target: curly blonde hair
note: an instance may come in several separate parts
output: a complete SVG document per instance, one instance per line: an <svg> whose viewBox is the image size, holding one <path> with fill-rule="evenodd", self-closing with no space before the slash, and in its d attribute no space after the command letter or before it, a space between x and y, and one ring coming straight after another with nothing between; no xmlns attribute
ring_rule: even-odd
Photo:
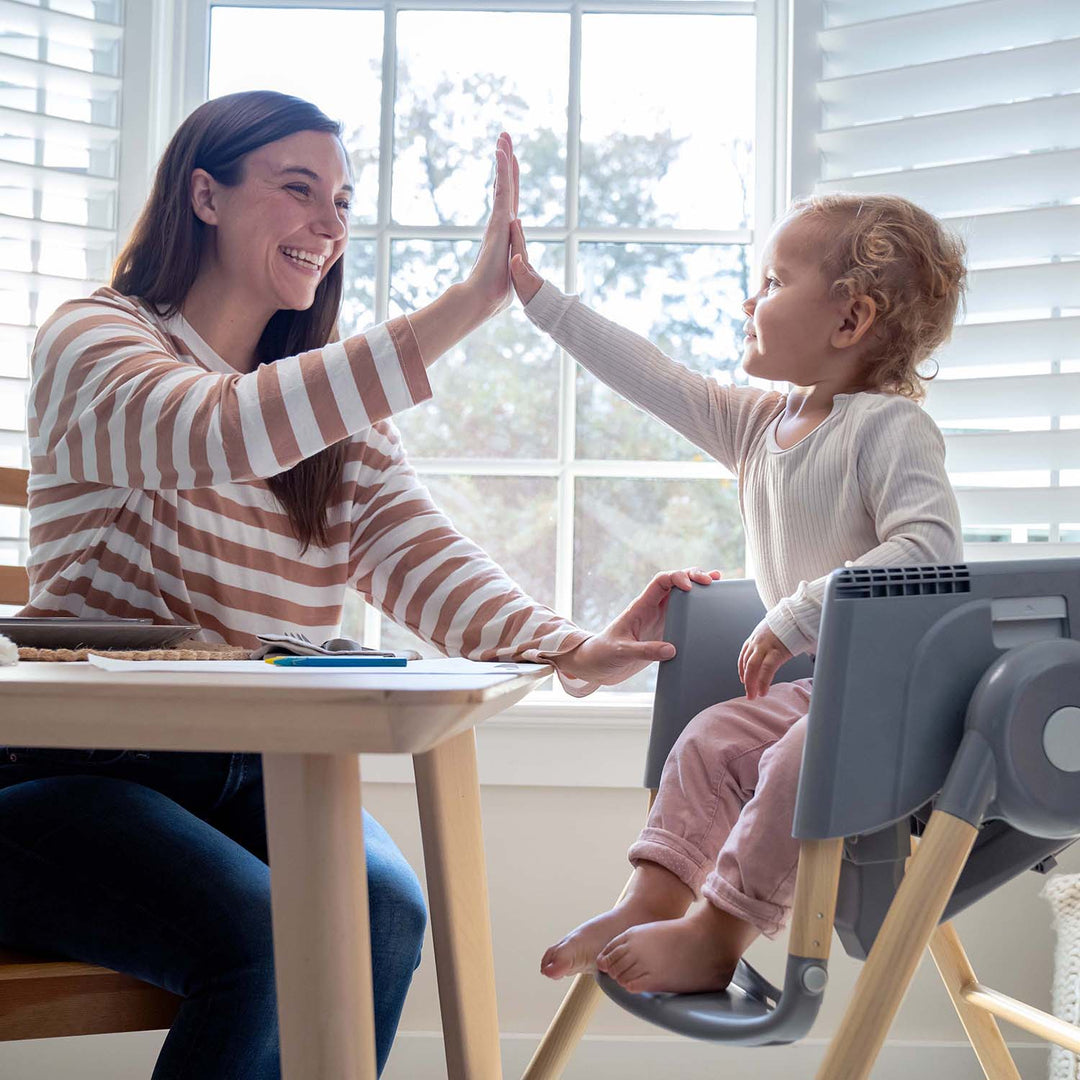
<svg viewBox="0 0 1080 1080"><path fill-rule="evenodd" d="M820 225L825 253L823 271L834 295L871 298L876 309L862 390L890 392L921 401L925 396L925 383L937 373L918 370L949 337L965 290L965 243L928 212L900 196L835 193L805 197L792 202L788 215L802 215Z"/></svg>

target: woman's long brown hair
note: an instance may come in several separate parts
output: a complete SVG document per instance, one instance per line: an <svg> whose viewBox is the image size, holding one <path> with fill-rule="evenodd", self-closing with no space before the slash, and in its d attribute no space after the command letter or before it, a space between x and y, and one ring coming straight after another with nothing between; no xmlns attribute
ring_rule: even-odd
<svg viewBox="0 0 1080 1080"><path fill-rule="evenodd" d="M208 227L192 211L189 181L194 169L205 169L217 182L230 187L242 182L245 156L260 147L301 131L327 132L340 138L341 127L308 101L271 91L252 91L227 95L202 104L180 125L162 156L149 197L127 243L114 265L111 286L122 294L141 298L167 316L177 312L196 278ZM328 505L341 483L348 441L333 445L266 480L269 488L282 504L304 554L312 543L329 546ZM343 290L343 259L338 259L317 287L313 304L306 310L279 309L267 323L255 352L260 364L325 346L334 336Z"/></svg>

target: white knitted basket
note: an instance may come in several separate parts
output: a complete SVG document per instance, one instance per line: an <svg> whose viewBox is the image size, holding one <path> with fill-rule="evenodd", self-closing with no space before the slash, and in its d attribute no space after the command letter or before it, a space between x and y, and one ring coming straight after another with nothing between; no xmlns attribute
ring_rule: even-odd
<svg viewBox="0 0 1080 1080"><path fill-rule="evenodd" d="M1074 1024L1080 1024L1080 874L1054 874L1047 879L1042 894L1050 903L1053 915L1052 922L1057 934L1054 958L1054 976L1052 998L1052 1010L1055 1015ZM1075 1053L1052 1044L1049 1062L1049 1080L1080 1080L1080 1059Z"/></svg>

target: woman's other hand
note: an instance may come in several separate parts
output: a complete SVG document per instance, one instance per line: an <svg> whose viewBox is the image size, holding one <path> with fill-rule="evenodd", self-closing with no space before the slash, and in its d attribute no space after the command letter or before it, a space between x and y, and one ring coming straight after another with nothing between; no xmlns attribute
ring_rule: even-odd
<svg viewBox="0 0 1080 1080"><path fill-rule="evenodd" d="M515 292L523 305L528 304L542 286L544 279L532 267L528 260L525 239L521 221L515 218L511 225L510 236L510 271Z"/></svg>
<svg viewBox="0 0 1080 1080"><path fill-rule="evenodd" d="M688 592L694 584L707 585L721 577L719 570L705 571L695 568L658 573L641 594L614 620L603 630L569 652L558 657L555 662L557 669L564 675L602 685L614 685L632 676L654 661L669 659L675 655L675 646L662 640L668 598L673 587Z"/></svg>
<svg viewBox="0 0 1080 1080"><path fill-rule="evenodd" d="M755 629L742 647L738 663L739 676L746 690L746 695L749 700L766 695L774 677L780 666L792 657L792 653L763 621Z"/></svg>
<svg viewBox="0 0 1080 1080"><path fill-rule="evenodd" d="M477 259L465 283L476 297L479 308L490 316L508 307L512 297L509 268L510 246L510 225L517 217L519 196L519 168L510 135L504 131L499 137L496 150L496 172L492 210Z"/></svg>

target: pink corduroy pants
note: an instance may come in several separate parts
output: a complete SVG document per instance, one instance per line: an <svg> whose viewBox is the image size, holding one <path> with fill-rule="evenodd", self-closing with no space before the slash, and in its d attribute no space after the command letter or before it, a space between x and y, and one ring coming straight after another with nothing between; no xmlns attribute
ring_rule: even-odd
<svg viewBox="0 0 1080 1080"><path fill-rule="evenodd" d="M812 679L773 685L765 696L752 701L742 697L707 708L691 720L667 757L657 796L646 826L628 852L631 863L654 862L671 871L700 897L758 928L767 938L777 935L787 920L794 892L799 846L791 834Z"/></svg>

